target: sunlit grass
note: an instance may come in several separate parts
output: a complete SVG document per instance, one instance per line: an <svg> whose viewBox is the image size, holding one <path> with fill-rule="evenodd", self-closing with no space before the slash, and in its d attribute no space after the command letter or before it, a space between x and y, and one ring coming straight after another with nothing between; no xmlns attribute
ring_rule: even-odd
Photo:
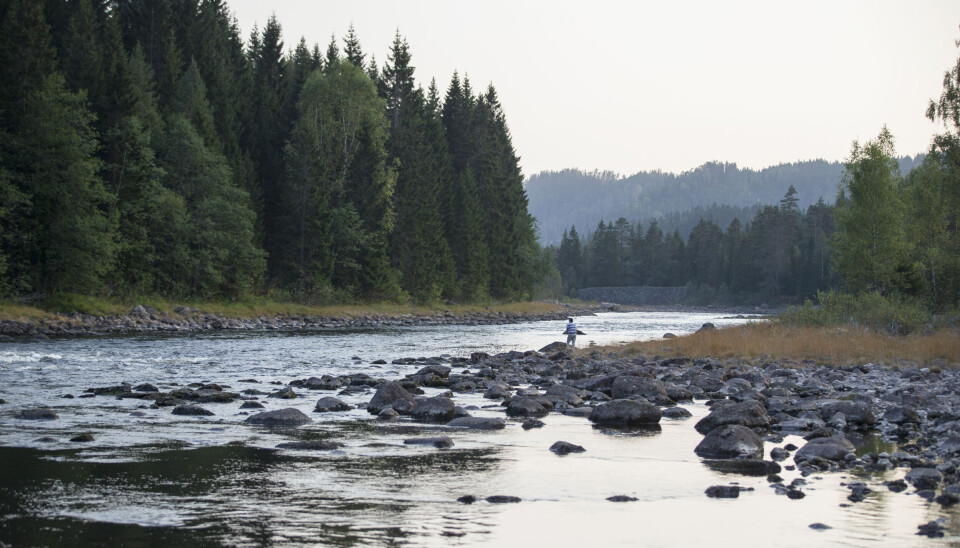
<svg viewBox="0 0 960 548"><path fill-rule="evenodd" d="M405 315L434 315L448 312L459 316L473 313L542 314L560 311L561 307L554 303L528 302L447 305L440 303L433 305L403 304L385 302L315 306L286 302L277 302L265 298L249 297L234 301L214 301L172 300L156 297L143 297L118 300L70 294L58 294L33 307L12 302L0 303L0 319L12 319L24 321L54 320L57 314L77 313L100 316L112 316L128 314L138 304L154 308L159 314L172 313L179 306L185 306L203 313L220 315L235 318L247 318L297 315L302 316L350 317L371 316L399 317Z"/></svg>
<svg viewBox="0 0 960 548"><path fill-rule="evenodd" d="M804 361L812 360L818 363L840 365L861 364L870 362L896 365L902 360L924 364L936 363L941 364L960 365L960 335L956 331L944 329L928 335L890 336L870 331L845 328L817 328L784 326L771 323L751 323L746 325L699 332L678 338L634 343L620 346L592 347L586 351L614 352L625 357L644 355L650 357L658 354L668 357L686 356L691 358L708 357L720 359L733 358L752 359L768 357L778 360Z"/></svg>
<svg viewBox="0 0 960 548"><path fill-rule="evenodd" d="M8 320L23 321L38 321L51 316L50 312L35 307L17 303L5 302L0 301L0 318Z"/></svg>

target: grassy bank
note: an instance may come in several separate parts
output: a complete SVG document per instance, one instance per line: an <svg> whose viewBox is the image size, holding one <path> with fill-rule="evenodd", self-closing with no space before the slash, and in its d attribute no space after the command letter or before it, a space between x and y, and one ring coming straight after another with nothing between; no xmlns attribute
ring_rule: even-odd
<svg viewBox="0 0 960 548"><path fill-rule="evenodd" d="M922 335L894 336L860 329L836 328L798 327L772 323L752 323L747 325L700 332L679 338L634 343L616 347L595 347L584 351L614 352L626 357L643 355L650 358L657 354L669 357L687 356L692 358L709 357L720 359L737 358L750 360L767 356L780 361L786 360L795 361L812 360L818 363L841 365L861 364L870 362L896 366L904 360L925 365L960 366L960 334L952 330L943 329L931 334Z"/></svg>
<svg viewBox="0 0 960 548"><path fill-rule="evenodd" d="M410 304L382 303L370 303L343 305L311 306L286 302L277 302L260 298L251 298L234 301L173 301L157 298L144 298L128 301L117 301L100 298L67 294L55 296L33 306L10 302L0 302L0 320L35 321L55 318L57 314L75 313L98 316L117 316L127 314L137 305L149 306L162 313L171 313L179 306L186 306L201 312L236 318L271 317L281 315L348 317L363 315L399 316L406 315L424 315L449 312L459 316L476 312L525 314L548 313L560 310L559 305L539 302L488 303L448 305L440 304L431 306Z"/></svg>

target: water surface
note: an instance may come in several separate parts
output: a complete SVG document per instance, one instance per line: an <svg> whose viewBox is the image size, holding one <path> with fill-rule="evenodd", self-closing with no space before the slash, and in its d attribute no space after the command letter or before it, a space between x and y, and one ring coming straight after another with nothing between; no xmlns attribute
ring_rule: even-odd
<svg viewBox="0 0 960 548"><path fill-rule="evenodd" d="M692 450L702 438L692 427L708 411L702 402L684 405L695 417L684 421L663 420L659 433L624 433L593 428L586 419L550 414L541 429L524 431L516 420L497 432L453 431L440 426L379 422L363 410L334 414L311 413L315 400L332 392L302 390L298 400L259 399L270 409L295 406L316 420L298 429L272 430L246 425L238 403L205 405L214 417L176 417L167 408L150 409L139 400L105 397L68 399L90 387L150 381L162 390L195 382L218 382L235 391L253 387L267 393L296 378L361 372L390 380L415 371L418 365L375 365L374 360L536 349L561 337L562 321L494 326L445 326L356 331L219 333L185 336L112 337L9 343L0 347L0 439L0 541L15 546L72 545L393 545L422 546L595 545L628 546L736 545L817 546L931 545L960 541L957 536L936 540L915 536L917 524L944 517L954 532L953 516L913 495L890 493L880 482L904 477L903 469L863 478L836 473L807 478L806 498L795 501L775 494L765 478L719 473L705 466ZM691 332L708 320L719 326L744 322L715 314L611 313L576 319L585 334L577 342L602 344ZM344 444L337 452L275 450L276 444L293 439L332 439ZM455 395L455 401L479 416L505 416L478 394ZM732 483L755 489L731 500L707 499L703 490L712 485ZM456 445L448 450L403 445L404 438L450 434ZM61 417L55 421L21 421L12 417L18 410L49 404ZM875 491L862 503L849 503L843 482L866 480ZM587 452L558 457L547 448L558 439L584 446ZM520 504L493 504L481 500L493 494L521 497ZM85 445L67 441L79 432L92 432L96 441ZM372 392L340 397L352 404L369 402ZM457 503L456 498L471 494L481 499L473 505ZM605 500L616 494L638 499L624 504ZM817 521L833 528L822 532L808 527ZM788 483L800 474L784 470L781 475ZM804 441L790 436L779 445Z"/></svg>

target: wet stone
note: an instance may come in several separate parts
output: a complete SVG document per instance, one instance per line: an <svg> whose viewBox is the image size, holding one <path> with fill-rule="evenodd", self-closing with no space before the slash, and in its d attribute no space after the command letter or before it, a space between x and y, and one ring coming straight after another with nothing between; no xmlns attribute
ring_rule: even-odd
<svg viewBox="0 0 960 548"><path fill-rule="evenodd" d="M414 438L404 440L404 444L409 445L427 445L442 449L453 447L454 443L450 437L446 436Z"/></svg>
<svg viewBox="0 0 960 548"><path fill-rule="evenodd" d="M512 496L498 495L490 496L485 499L487 502L496 504L511 503L518 503L522 501L519 497Z"/></svg>
<svg viewBox="0 0 960 548"><path fill-rule="evenodd" d="M640 500L630 496L624 495L617 495L606 498L609 502L632 502Z"/></svg>
<svg viewBox="0 0 960 548"><path fill-rule="evenodd" d="M94 441L94 436L89 433L83 433L70 438L70 442L90 442Z"/></svg>
<svg viewBox="0 0 960 548"><path fill-rule="evenodd" d="M549 449L552 452L558 455L566 455L570 453L579 453L587 451L582 446L573 444L565 441L558 441L553 443Z"/></svg>
<svg viewBox="0 0 960 548"><path fill-rule="evenodd" d="M15 418L23 420L54 420L59 418L57 414L52 409L46 408L40 408L38 409L34 409L22 410L15 415Z"/></svg>
<svg viewBox="0 0 960 548"><path fill-rule="evenodd" d="M213 416L215 413L197 405L186 404L177 406L172 410L172 414L186 416Z"/></svg>

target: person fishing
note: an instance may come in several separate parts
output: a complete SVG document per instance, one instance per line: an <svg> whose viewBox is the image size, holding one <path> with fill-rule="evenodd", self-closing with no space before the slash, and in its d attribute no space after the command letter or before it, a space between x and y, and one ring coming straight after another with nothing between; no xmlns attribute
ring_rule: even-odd
<svg viewBox="0 0 960 548"><path fill-rule="evenodd" d="M568 318L568 322L566 325L564 332L567 336L566 345L571 348L575 348L576 337L579 331L578 332L577 326L572 317Z"/></svg>

